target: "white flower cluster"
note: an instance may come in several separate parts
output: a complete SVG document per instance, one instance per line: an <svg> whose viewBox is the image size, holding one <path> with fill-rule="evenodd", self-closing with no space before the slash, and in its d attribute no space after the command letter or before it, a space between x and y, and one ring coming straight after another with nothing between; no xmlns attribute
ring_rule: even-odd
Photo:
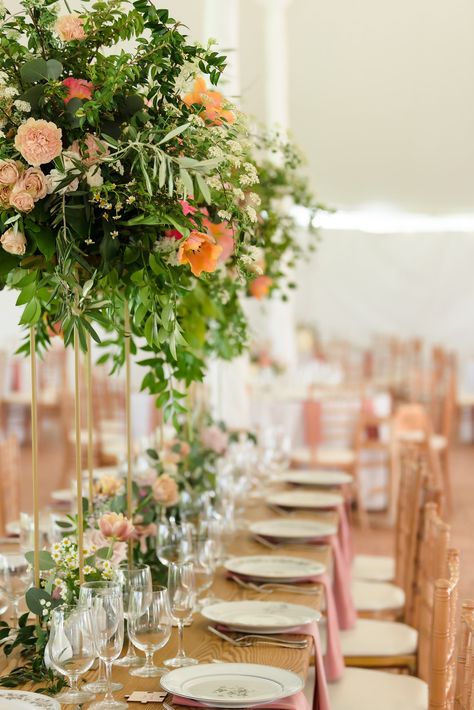
<svg viewBox="0 0 474 710"><path fill-rule="evenodd" d="M15 108L19 111L24 113L28 113L31 111L31 107L30 103L27 102L22 100L16 99L13 104Z"/></svg>
<svg viewBox="0 0 474 710"><path fill-rule="evenodd" d="M166 264L173 266L178 265L178 244L177 240L172 237L166 237L162 239L155 242L154 247L154 252L160 253L162 257Z"/></svg>
<svg viewBox="0 0 474 710"><path fill-rule="evenodd" d="M239 181L242 187L249 186L258 183L259 181L257 170L254 164L248 162L244 164L244 169L245 173L239 177Z"/></svg>

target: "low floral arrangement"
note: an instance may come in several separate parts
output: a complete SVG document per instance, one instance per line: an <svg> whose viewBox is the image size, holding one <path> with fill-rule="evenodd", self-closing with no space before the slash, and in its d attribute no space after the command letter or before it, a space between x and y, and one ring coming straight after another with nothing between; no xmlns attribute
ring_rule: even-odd
<svg viewBox="0 0 474 710"><path fill-rule="evenodd" d="M41 690L54 694L65 684L65 680L58 676L45 664L44 655L49 636L48 626L52 609L63 603L74 603L78 598L80 582L78 545L76 537L67 536L53 545L51 551L40 551L40 582L39 587L32 586L26 593L25 598L28 610L20 619L18 629L10 627L5 621L0 621L0 640L4 641L3 650L6 656L10 656L15 649L19 651L22 663L7 675L0 678L0 685L6 687L18 687L30 682L47 684ZM86 531L84 539L84 558L83 577L85 582L114 579L116 567L127 557L127 541L136 534L133 525L122 514L108 513L101 516L96 529ZM31 613L38 618L34 624L27 623ZM33 553L25 554L28 561L33 566Z"/></svg>

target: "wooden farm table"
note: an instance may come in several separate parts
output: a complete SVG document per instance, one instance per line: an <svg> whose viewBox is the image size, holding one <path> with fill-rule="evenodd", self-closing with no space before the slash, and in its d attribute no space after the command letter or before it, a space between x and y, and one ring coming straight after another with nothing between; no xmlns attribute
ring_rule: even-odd
<svg viewBox="0 0 474 710"><path fill-rule="evenodd" d="M283 668L293 671L305 679L313 655L312 638L308 636L308 648L301 650L261 646L238 648L221 640L207 630L208 623L200 614L196 614L191 626L184 628L184 646L186 653L204 663L213 661L259 663ZM221 569L217 571L212 591L219 599L232 600L252 600L250 599L281 601L300 604L320 609L323 600L321 595L298 595L282 591L265 594L244 589L226 577L225 570ZM330 565L331 549L327 546L317 546L287 545L276 550L269 549L253 539L245 529L237 532L229 551L236 555L290 555L310 558ZM123 683L123 689L114 694L117 699L123 699L135 690L148 691L156 691L160 689L159 678L145 679L130 676L127 668L113 667L113 680ZM245 511L245 520L252 521L278 518L280 514L268 508L263 502L253 499ZM332 511L316 512L306 510L293 512L291 516L331 522L337 522L337 513ZM177 630L173 629L171 638L166 646L155 654L154 659L156 665L161 665L164 659L174 656L177 649ZM138 703L130 703L130 709L144 707L150 710L157 710L163 708L162 703L149 703L143 706ZM0 656L0 671L3 675L9 669ZM61 706L69 710L73 710L73 706ZM91 679L94 674L88 673L87 680ZM185 710L184 706L173 706L181 710ZM10 661L9 666L13 667L14 661ZM88 704L81 706L86 709Z"/></svg>

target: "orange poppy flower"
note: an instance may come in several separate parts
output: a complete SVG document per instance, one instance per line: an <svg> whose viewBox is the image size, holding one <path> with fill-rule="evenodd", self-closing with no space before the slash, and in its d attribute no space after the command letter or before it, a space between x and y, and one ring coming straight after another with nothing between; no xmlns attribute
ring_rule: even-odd
<svg viewBox="0 0 474 710"><path fill-rule="evenodd" d="M234 231L228 222L224 221L220 223L214 223L205 217L202 222L202 223L206 230L222 248L222 252L218 262L223 263L233 254L235 244L233 234L234 236Z"/></svg>
<svg viewBox="0 0 474 710"><path fill-rule="evenodd" d="M220 92L207 89L205 80L201 76L195 79L193 91L185 95L183 101L189 108L194 104L201 104L204 108L201 114L208 121L215 125L221 125L223 121L230 123L234 123L235 119L235 114L231 111L223 108L224 98Z"/></svg>
<svg viewBox="0 0 474 710"><path fill-rule="evenodd" d="M185 240L180 245L178 252L178 260L180 264L189 264L192 272L198 278L202 272L212 273L216 270L222 251L222 246L218 245L213 237L207 234L193 230Z"/></svg>
<svg viewBox="0 0 474 710"><path fill-rule="evenodd" d="M249 289L251 295L255 298L259 299L263 299L267 297L269 293L273 281L271 277L263 275L256 278L250 282Z"/></svg>

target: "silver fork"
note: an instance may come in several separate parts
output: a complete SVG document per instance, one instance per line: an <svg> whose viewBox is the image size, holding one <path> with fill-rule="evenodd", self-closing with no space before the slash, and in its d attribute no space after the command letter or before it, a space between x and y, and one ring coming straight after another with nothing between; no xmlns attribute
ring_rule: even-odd
<svg viewBox="0 0 474 710"><path fill-rule="evenodd" d="M288 541L272 542L261 536L257 534L254 534L253 537L256 541L270 549L275 550L283 547L290 546L300 546L305 548L309 548L312 546L320 550L328 547L327 543L318 543L299 541L298 540L292 541Z"/></svg>
<svg viewBox="0 0 474 710"><path fill-rule="evenodd" d="M265 645L288 648L299 649L303 649L307 647L307 640L296 641L249 634L234 638L229 636L212 626L208 626L208 630L215 635L237 647L247 647L257 645Z"/></svg>

